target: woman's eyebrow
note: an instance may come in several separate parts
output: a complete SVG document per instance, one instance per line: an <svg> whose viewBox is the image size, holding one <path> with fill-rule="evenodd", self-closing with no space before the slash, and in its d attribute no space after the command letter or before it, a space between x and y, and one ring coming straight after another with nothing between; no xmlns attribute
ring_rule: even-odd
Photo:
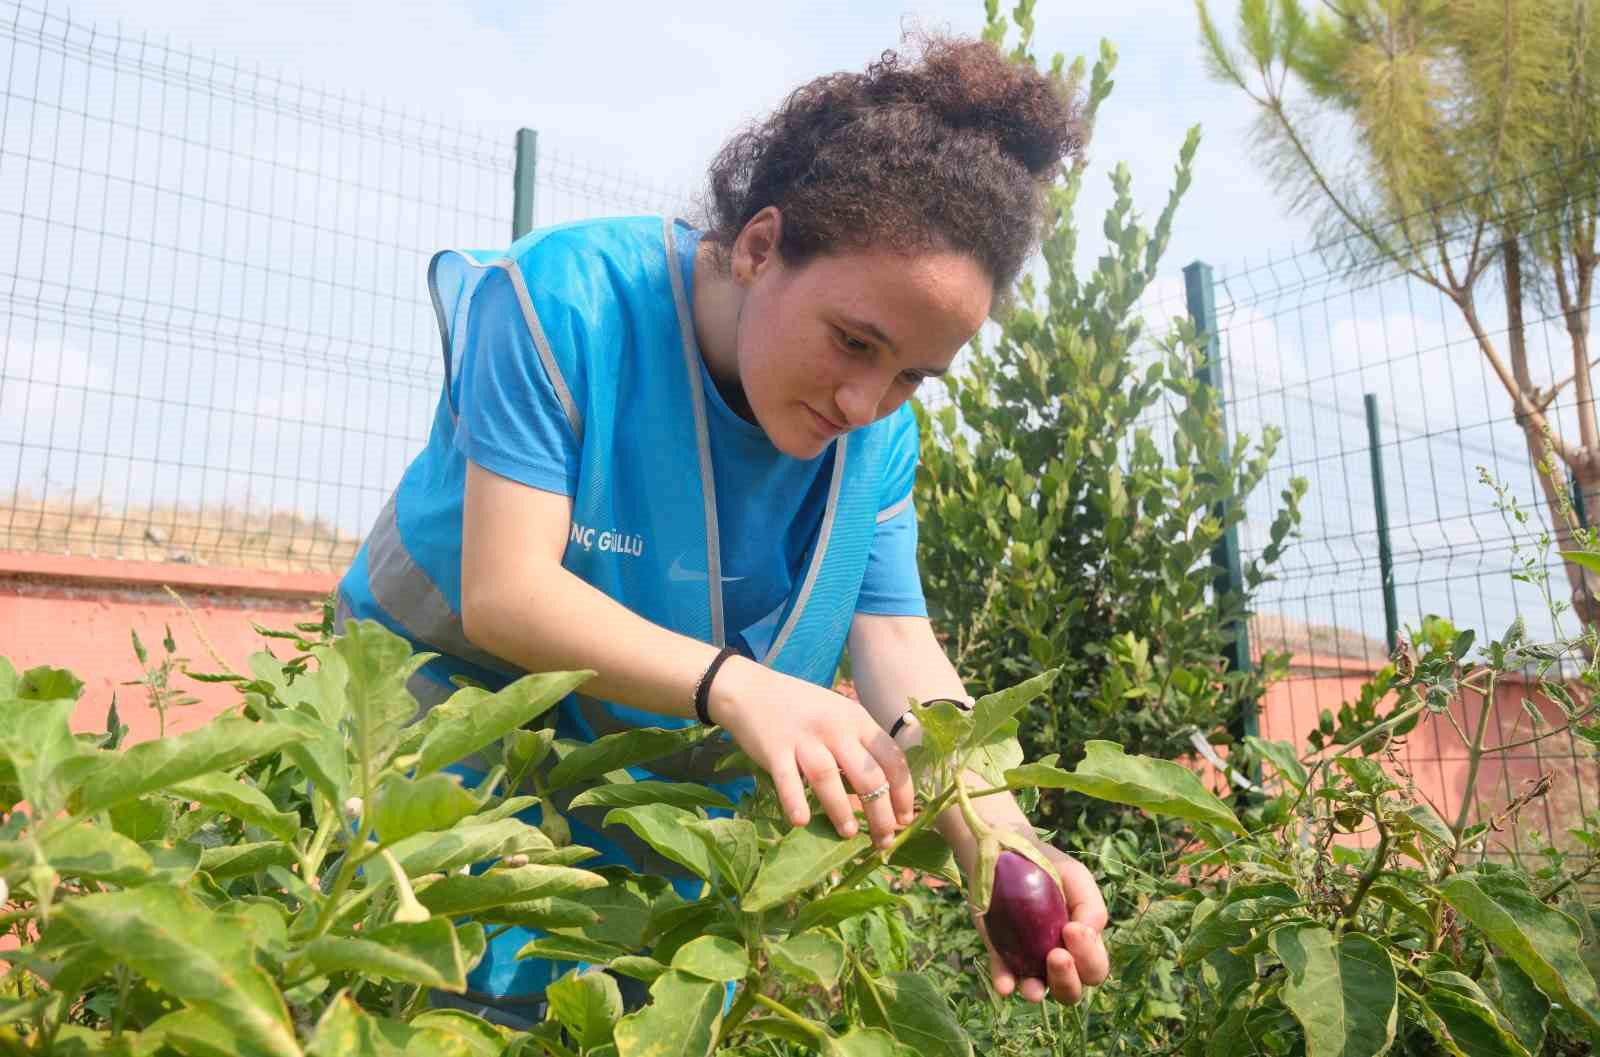
<svg viewBox="0 0 1600 1057"><path fill-rule="evenodd" d="M848 329L855 331L871 339L886 348L892 353L896 352L894 344L883 331L871 322L840 314L839 322ZM916 367L911 369L929 377L940 377L948 373L948 367Z"/></svg>

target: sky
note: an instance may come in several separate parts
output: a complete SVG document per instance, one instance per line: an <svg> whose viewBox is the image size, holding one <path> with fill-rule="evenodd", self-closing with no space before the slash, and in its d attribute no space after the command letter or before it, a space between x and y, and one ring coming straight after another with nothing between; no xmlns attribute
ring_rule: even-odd
<svg viewBox="0 0 1600 1057"><path fill-rule="evenodd" d="M427 430L437 388L437 347L421 278L429 253L451 245L503 246L509 209L509 147L519 126L540 134L540 222L600 211L683 210L722 141L813 76L863 67L911 28L979 33L981 0L788 4L661 4L275 0L224 5L174 0L0 0L0 64L9 57L0 130L0 492L97 497L109 507L175 499L266 510L294 507L353 536L363 532ZM1039 1L1035 54L1091 55L1108 39L1119 53L1115 88L1100 114L1077 216L1085 267L1098 254L1113 165L1129 166L1136 205L1150 224L1166 199L1186 129L1203 128L1192 180L1146 308L1152 320L1183 311L1181 267L1204 258L1221 274L1234 429L1287 428L1274 473L1252 502L1245 546L1258 546L1290 473L1313 475L1304 533L1276 602L1301 621L1359 623L1368 637L1383 638L1362 394L1379 395L1403 590L1402 620L1457 610L1464 624L1501 631L1515 606L1495 542L1504 531L1474 468L1486 460L1532 498L1519 438L1456 316L1417 284L1303 285L1292 251L1309 243L1307 223L1287 213L1250 153L1251 104L1204 72L1191 0ZM435 139L471 129L462 151L493 156L452 170L413 144L427 122ZM1536 343L1553 378L1562 357L1546 326ZM38 48L29 25L74 44Z"/></svg>

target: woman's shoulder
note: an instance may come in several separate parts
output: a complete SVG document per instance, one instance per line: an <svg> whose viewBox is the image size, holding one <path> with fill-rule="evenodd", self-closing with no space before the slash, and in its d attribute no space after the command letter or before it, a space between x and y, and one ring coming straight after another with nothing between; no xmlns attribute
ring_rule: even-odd
<svg viewBox="0 0 1600 1057"><path fill-rule="evenodd" d="M531 290L536 287L553 297L582 295L586 298L621 293L626 285L657 283L665 275L666 249L663 218L655 216L585 219L533 230L512 244L505 255L518 266Z"/></svg>

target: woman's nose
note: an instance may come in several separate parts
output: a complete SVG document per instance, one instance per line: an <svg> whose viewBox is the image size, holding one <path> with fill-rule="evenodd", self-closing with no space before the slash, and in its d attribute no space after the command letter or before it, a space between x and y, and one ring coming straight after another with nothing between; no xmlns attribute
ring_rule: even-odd
<svg viewBox="0 0 1600 1057"><path fill-rule="evenodd" d="M835 397L840 411L846 418L845 424L851 428L857 428L867 425L876 420L878 410L887 388L878 384L876 379L863 378L850 381L839 387Z"/></svg>

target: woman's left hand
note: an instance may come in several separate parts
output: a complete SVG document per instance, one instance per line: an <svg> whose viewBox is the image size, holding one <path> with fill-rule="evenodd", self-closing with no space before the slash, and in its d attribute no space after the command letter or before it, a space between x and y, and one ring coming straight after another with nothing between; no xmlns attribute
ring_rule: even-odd
<svg viewBox="0 0 1600 1057"><path fill-rule="evenodd" d="M1075 1004L1081 1000L1085 987L1100 985L1109 974L1109 957L1100 934L1108 922L1107 910L1097 884L1087 868L1076 859L1048 845L1039 842L1039 849L1056 867L1063 883L1068 915L1059 944L1046 958L1047 981L1030 977L1019 980L1006 966L990 942L980 914L974 914L974 921L989 953L990 971L994 988L1003 997L1018 991L1028 1002L1041 1002L1048 995L1063 1003Z"/></svg>

